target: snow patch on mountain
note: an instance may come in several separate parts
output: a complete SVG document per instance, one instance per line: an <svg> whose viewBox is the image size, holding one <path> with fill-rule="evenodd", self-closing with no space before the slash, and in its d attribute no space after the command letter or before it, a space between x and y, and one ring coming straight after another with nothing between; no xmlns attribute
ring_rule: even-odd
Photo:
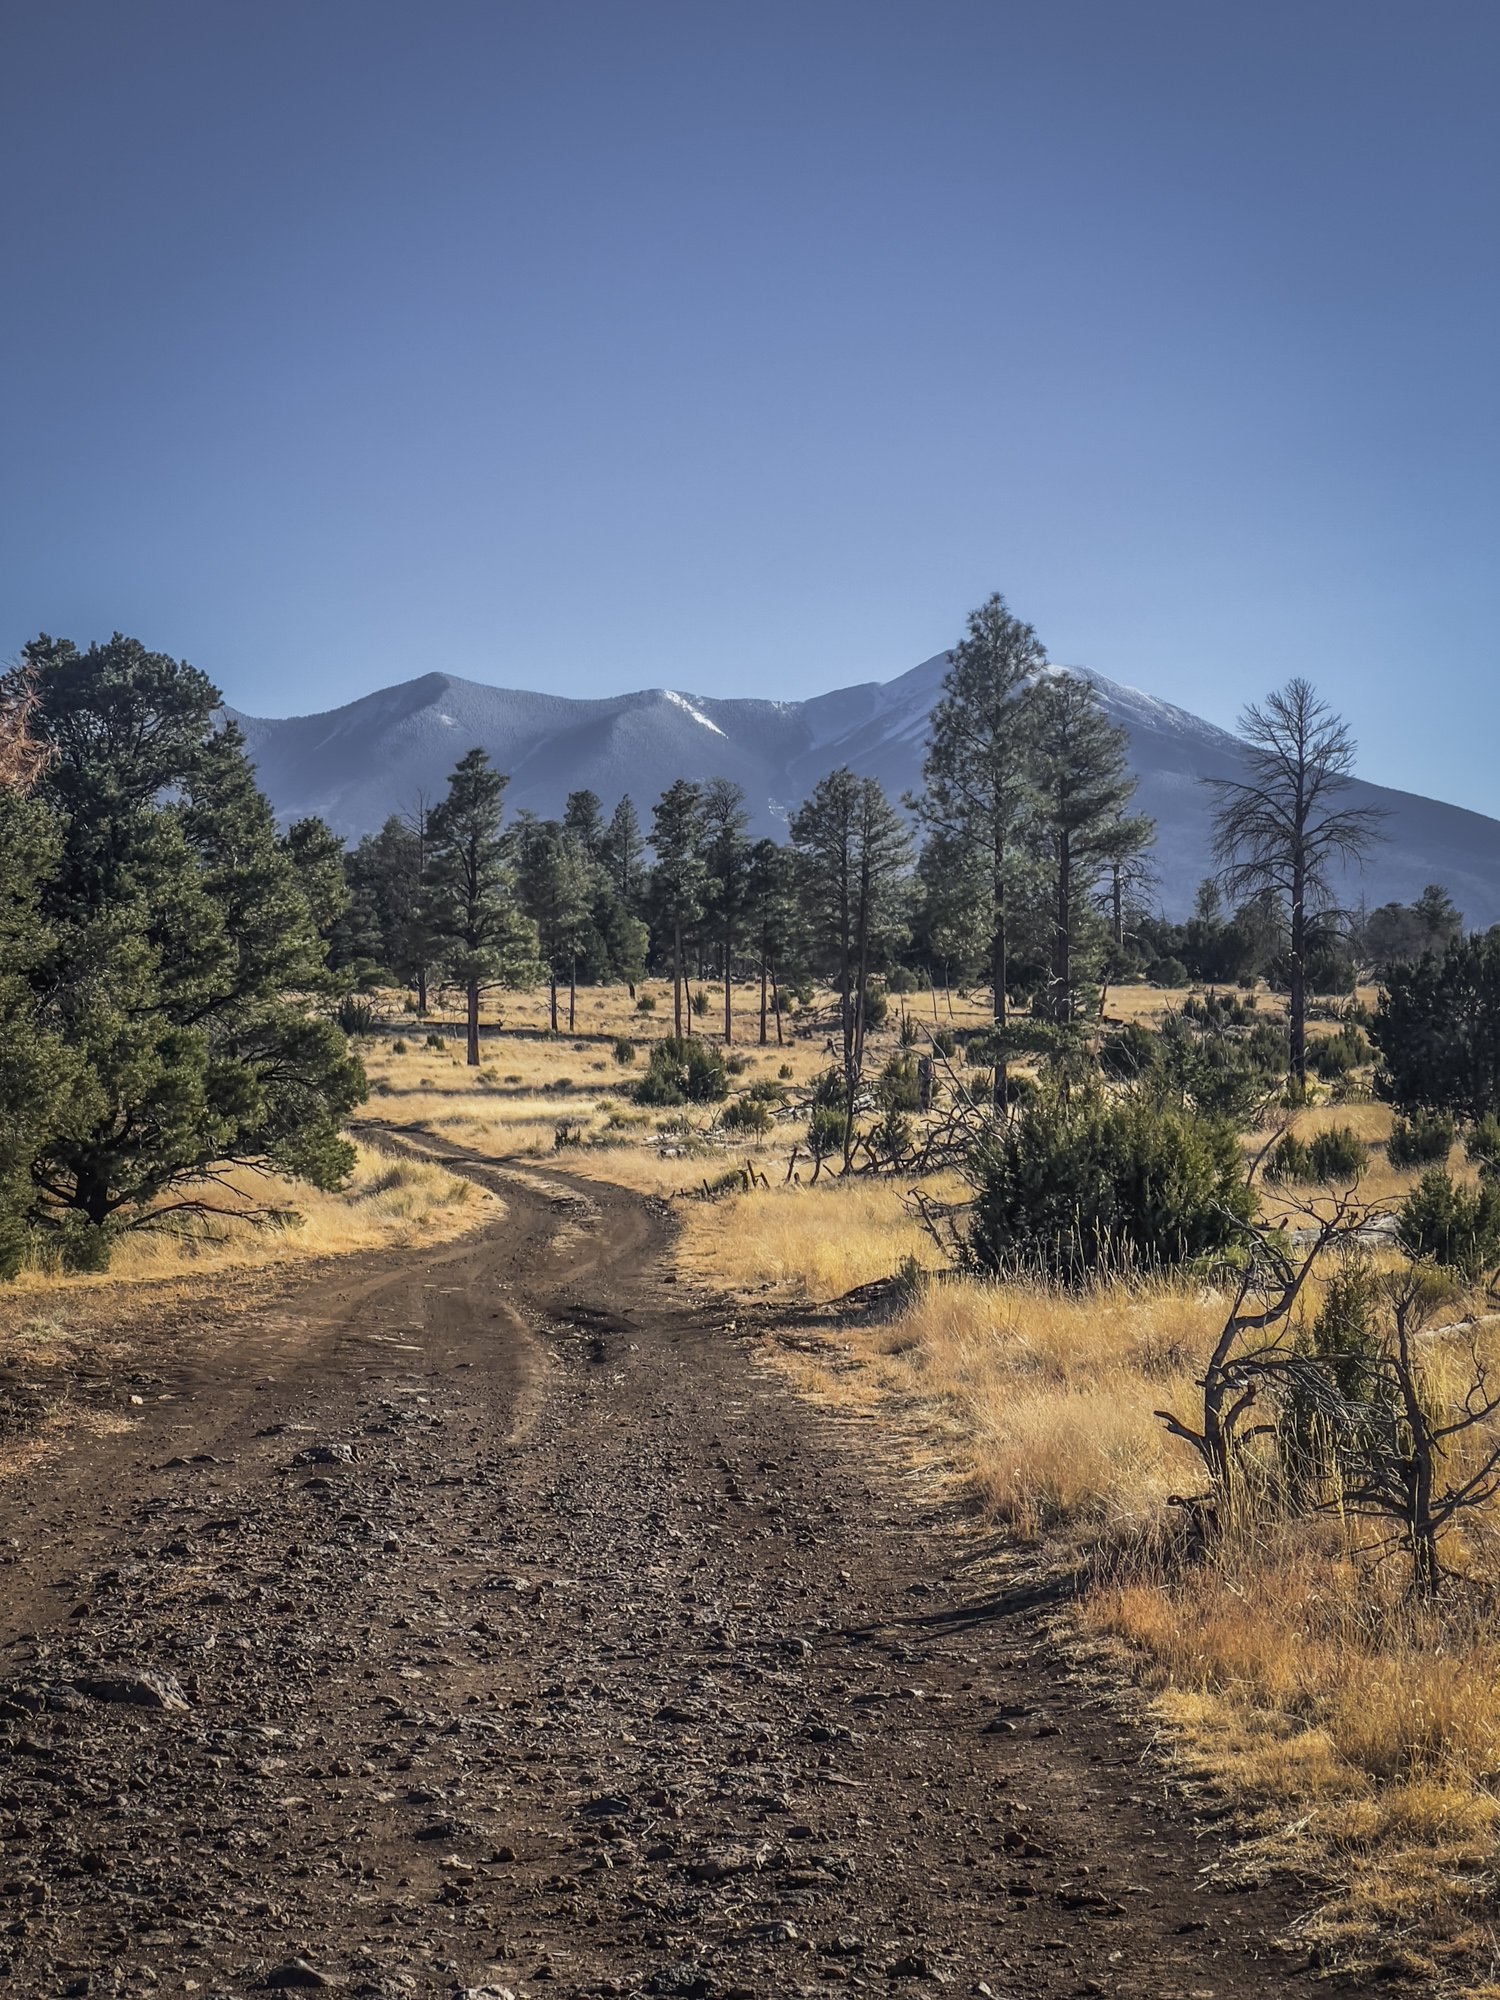
<svg viewBox="0 0 1500 2000"><path fill-rule="evenodd" d="M722 737L726 735L725 731L699 710L687 697L673 690L664 689L660 692L705 728Z"/></svg>

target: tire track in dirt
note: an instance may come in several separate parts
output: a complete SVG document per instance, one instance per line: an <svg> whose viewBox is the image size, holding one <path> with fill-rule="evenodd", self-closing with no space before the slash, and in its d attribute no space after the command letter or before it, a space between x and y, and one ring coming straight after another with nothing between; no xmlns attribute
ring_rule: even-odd
<svg viewBox="0 0 1500 2000"><path fill-rule="evenodd" d="M1042 1604L974 1596L960 1543L850 1445L850 1429L804 1406L711 1309L664 1281L672 1227L661 1205L553 1170L508 1169L425 1139L423 1148L504 1193L507 1215L483 1234L427 1255L377 1258L284 1294L274 1308L154 1358L173 1400L150 1404L127 1435L80 1442L0 1489L0 1532L15 1539L0 1637L0 1975L16 1995L198 1993L330 1988L369 1996L682 1994L716 2000L848 1990L1232 1999L1312 1981L1270 1944L1293 1914L1283 1891L1223 1887L1209 1842L1153 1771L1124 1711L1052 1653Z"/></svg>

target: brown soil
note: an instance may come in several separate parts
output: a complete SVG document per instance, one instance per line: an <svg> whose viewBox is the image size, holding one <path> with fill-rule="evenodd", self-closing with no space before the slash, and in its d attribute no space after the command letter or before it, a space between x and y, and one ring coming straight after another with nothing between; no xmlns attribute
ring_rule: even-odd
<svg viewBox="0 0 1500 2000"><path fill-rule="evenodd" d="M0 1983L13 1995L196 1993L208 1999L282 1987L405 1996L916 1994L944 1985L992 1996L1129 1995L1221 2000L1314 1988L1306 1958L1275 1950L1297 1913L1288 1885L1238 1889L1217 1866L1217 1842L1156 1771L1129 1709L1049 1642L1051 1607L1034 1593L978 1588L974 1545L870 1459L862 1432L799 1402L721 1312L670 1283L671 1224L659 1204L562 1174L468 1163L509 1205L502 1224L441 1252L366 1259L310 1281L279 1280L225 1319L181 1309L130 1326L131 1370L95 1379L94 1398L130 1420L116 1435L78 1424L0 1487L0 1895Z"/></svg>

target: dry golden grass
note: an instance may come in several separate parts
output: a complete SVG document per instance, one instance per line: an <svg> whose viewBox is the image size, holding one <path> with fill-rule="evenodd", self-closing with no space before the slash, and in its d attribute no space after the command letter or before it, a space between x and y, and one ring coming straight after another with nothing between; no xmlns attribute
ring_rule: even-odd
<svg viewBox="0 0 1500 2000"><path fill-rule="evenodd" d="M202 1191L205 1199L221 1206L236 1204L245 1215L184 1216L161 1228L131 1231L118 1242L106 1275L69 1274L36 1265L22 1273L13 1287L19 1294L70 1292L244 1269L262 1269L309 1259L442 1242L473 1229L496 1212L495 1199L434 1163L392 1156L361 1143L351 1185L337 1194L238 1169ZM285 1220L259 1225L249 1219L256 1209L284 1210Z"/></svg>
<svg viewBox="0 0 1500 2000"><path fill-rule="evenodd" d="M797 1388L827 1404L882 1420L889 1435L923 1440L919 1469L931 1473L935 1454L989 1520L1036 1540L1045 1561L1080 1569L1087 1585L1077 1610L1081 1629L1114 1646L1148 1686L1180 1766L1239 1805L1250 1833L1246 1866L1288 1866L1328 1885L1311 1928L1355 1965L1378 1961L1398 1934L1414 1967L1488 1948L1490 1888L1500 1855L1500 1624L1489 1608L1500 1571L1500 1529L1487 1520L1446 1552L1467 1568L1469 1595L1436 1612L1414 1609L1399 1560L1375 1567L1338 1520L1293 1521L1230 1540L1212 1561L1185 1566L1176 1555L1167 1496L1201 1487L1198 1462L1155 1418L1161 1407L1192 1413L1201 1362L1228 1304L1213 1292L1110 1285L1084 1295L961 1280L931 1284L893 1320L835 1323L816 1345L771 1351ZM815 1215L789 1231L761 1192L707 1213L685 1236L684 1267L699 1276L715 1268L715 1227L735 1241L729 1267L744 1278L753 1263L745 1242L766 1230L776 1243L782 1281L814 1292L822 1254ZM859 1204L860 1277L891 1270L907 1246L897 1209ZM1458 1329L1429 1342L1428 1387L1440 1402L1463 1393L1471 1329ZM802 1191L800 1207L836 1218L846 1197L841 1189ZM1500 1366L1496 1328L1481 1323L1478 1333Z"/></svg>
<svg viewBox="0 0 1500 2000"><path fill-rule="evenodd" d="M815 1185L780 1185L685 1208L677 1261L684 1274L716 1287L741 1292L775 1291L815 1302L833 1300L861 1285L889 1275L908 1257L931 1262L933 1244L903 1206L900 1190L887 1181L831 1177Z"/></svg>
<svg viewBox="0 0 1500 2000"><path fill-rule="evenodd" d="M721 1107L691 1105L673 1109L640 1108L632 1100L632 1087L646 1069L650 1044L672 1031L669 987L663 1007L649 1021L634 1020L622 988L579 993L578 1034L553 1037L532 1021L484 1038L479 1068L466 1066L461 1041L433 1050L415 1030L379 1035L362 1049L372 1088L366 1119L432 1133L493 1158L555 1156L557 1166L652 1193L694 1192L750 1157L768 1178L781 1179L802 1125L786 1123L761 1142L717 1129ZM829 1063L823 1038L788 1038L784 1046L734 1045L736 1094L763 1078L803 1091ZM635 1043L635 1055L624 1065L614 1060L613 1041L621 1033ZM759 1026L747 1002L742 1027L753 1034ZM534 1014L546 996L520 996ZM584 1040L586 1002L590 1036ZM714 1023L694 1022L695 1033Z"/></svg>

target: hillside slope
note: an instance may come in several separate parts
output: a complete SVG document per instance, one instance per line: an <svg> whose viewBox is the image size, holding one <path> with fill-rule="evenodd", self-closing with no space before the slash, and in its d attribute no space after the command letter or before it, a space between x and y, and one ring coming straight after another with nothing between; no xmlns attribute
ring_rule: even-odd
<svg viewBox="0 0 1500 2000"><path fill-rule="evenodd" d="M496 687L436 672L319 715L273 720L237 715L265 789L285 821L316 813L350 839L375 830L391 812L440 795L457 758L477 743L511 776L507 805L555 815L572 788L591 787L610 809L627 790L647 823L651 804L674 778L729 777L744 786L756 833L784 834L786 820L821 775L842 763L880 779L894 797L918 784L928 717L947 663L940 653L888 683L868 682L795 703L698 697L660 688L593 700ZM1138 805L1158 822L1156 864L1162 906L1172 916L1186 913L1198 883L1209 870L1212 802L1202 778L1239 773L1244 751L1236 738L1184 710L1083 668L1071 668L1096 686L1112 718L1126 729L1139 782ZM1387 839L1343 889L1346 901L1412 900L1429 881L1445 884L1472 926L1500 922L1500 821L1444 803L1359 782L1351 800L1385 809Z"/></svg>

